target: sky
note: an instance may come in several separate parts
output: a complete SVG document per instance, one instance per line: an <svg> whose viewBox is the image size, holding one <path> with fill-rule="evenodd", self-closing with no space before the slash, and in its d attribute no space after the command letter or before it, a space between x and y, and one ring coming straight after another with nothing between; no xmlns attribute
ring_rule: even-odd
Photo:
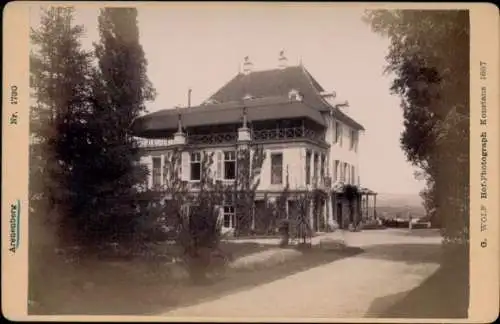
<svg viewBox="0 0 500 324"><path fill-rule="evenodd" d="M402 110L399 106L399 98L389 93L391 77L383 74L389 41L373 32L361 19L363 8L318 4L239 3L225 4L162 4L138 6L138 24L140 31L140 38L148 63L148 75L158 93L154 102L147 104L148 110L152 112L178 105L187 106L187 89L192 88L192 105L197 105L209 97L239 72L245 56L249 56L255 70L276 69L280 50L284 51L290 65L302 64L327 91L336 91L338 100L348 100L350 105L347 113L364 126L366 130L359 140L359 162L361 185L381 193L417 194L424 186L424 182L415 180L413 174L415 170L407 161L399 143L400 134L403 130ZM98 37L97 26L98 7L83 7L77 6L75 23L85 25L86 35L82 42L85 47L90 49ZM39 7L34 7L30 16L32 26L38 22L37 12Z"/></svg>

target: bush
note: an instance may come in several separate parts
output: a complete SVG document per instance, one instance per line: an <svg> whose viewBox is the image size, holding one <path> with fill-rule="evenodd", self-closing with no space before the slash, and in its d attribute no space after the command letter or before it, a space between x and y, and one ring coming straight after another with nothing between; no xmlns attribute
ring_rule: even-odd
<svg viewBox="0 0 500 324"><path fill-rule="evenodd" d="M289 220L285 219L283 220L281 220L278 224L279 234L280 232L281 238L280 247L285 247L289 245L290 233L290 229L291 225Z"/></svg>

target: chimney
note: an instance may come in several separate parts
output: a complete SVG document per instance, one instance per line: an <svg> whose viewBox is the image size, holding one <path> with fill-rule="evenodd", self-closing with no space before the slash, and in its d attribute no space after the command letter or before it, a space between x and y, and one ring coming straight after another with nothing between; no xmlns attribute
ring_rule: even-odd
<svg viewBox="0 0 500 324"><path fill-rule="evenodd" d="M252 72L253 68L253 64L250 62L249 57L250 56L246 56L244 59L243 68L243 72L246 76L247 75Z"/></svg>
<svg viewBox="0 0 500 324"><path fill-rule="evenodd" d="M341 103L336 104L335 107L336 107L345 114L349 116L349 112L350 108L349 102L347 100Z"/></svg>
<svg viewBox="0 0 500 324"><path fill-rule="evenodd" d="M188 106L186 107L190 108L191 106L191 97L192 89L190 89L192 88L188 89Z"/></svg>
<svg viewBox="0 0 500 324"><path fill-rule="evenodd" d="M280 65L278 65L280 69L283 69L287 67L287 63L288 61L284 54L284 50L282 50L281 52L280 50L279 64Z"/></svg>

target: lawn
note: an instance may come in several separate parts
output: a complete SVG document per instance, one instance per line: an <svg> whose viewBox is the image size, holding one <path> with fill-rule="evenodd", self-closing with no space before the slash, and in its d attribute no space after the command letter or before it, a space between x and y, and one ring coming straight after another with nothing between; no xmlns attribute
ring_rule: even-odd
<svg viewBox="0 0 500 324"><path fill-rule="evenodd" d="M207 285L195 286L187 280L172 280L163 262L139 259L108 261L91 258L72 263L65 263L55 257L50 263L50 268L46 266L46 271L33 278L29 284L36 284L37 304L29 309L29 314L86 315L151 315L161 313L176 307L189 305L276 280L301 271L359 253L359 250L335 251L324 251L314 248L298 258L276 266L256 271L228 271L225 277ZM232 253L235 258L274 247L250 243L238 243L224 242L221 249Z"/></svg>

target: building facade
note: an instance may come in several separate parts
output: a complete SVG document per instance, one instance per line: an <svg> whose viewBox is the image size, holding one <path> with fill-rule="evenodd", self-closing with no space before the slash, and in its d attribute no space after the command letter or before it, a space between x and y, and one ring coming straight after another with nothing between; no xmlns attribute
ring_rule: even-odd
<svg viewBox="0 0 500 324"><path fill-rule="evenodd" d="M358 161L360 136L364 130L363 126L351 118L343 109L346 103L339 104L335 102L335 93L327 93L303 66L286 66L286 60L282 54L277 70L253 71L251 62L246 58L243 71L237 75L199 106L163 110L143 116L135 120L133 125L134 133L139 138L142 149L142 161L150 170L147 187L161 190L167 183L167 166L171 161L172 150L179 147L182 151L181 179L189 183L199 182L201 175L201 152L213 152L215 159L211 170L217 180L230 183L235 180L237 171L236 153L239 147L251 144L262 145L265 157L260 171L259 184L256 191L254 212L256 218L265 199L276 200L286 187L292 193L319 191L317 201L310 207L309 220L313 231L325 231L334 226L346 227L352 223L356 223L364 217L375 217L375 197L375 193L360 186L360 177ZM235 207L227 204L221 207L224 228L235 227ZM292 197L286 206L286 215L293 214L294 202ZM346 187L356 192L354 200L347 198Z"/></svg>

